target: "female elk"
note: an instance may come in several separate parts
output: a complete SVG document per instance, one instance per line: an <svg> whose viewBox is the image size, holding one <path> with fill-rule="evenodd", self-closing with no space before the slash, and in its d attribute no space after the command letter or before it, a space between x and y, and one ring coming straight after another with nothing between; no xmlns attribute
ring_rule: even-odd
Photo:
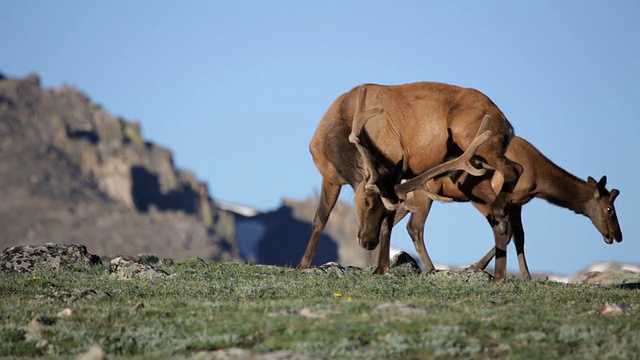
<svg viewBox="0 0 640 360"><path fill-rule="evenodd" d="M524 230L522 225L521 212L522 206L535 197L543 198L553 204L572 210L589 218L608 244L614 241L621 242L622 236L613 202L620 193L618 189L606 190L606 175L598 181L589 176L587 181L581 180L555 164L527 141L516 136L507 149L506 156L523 167L523 171L507 201L506 208L509 226L505 235L494 231L495 243L508 243L512 237L515 243L521 278L531 278L524 252ZM459 202L470 201L486 218L489 214L489 206L473 196L475 192L499 191L500 178L492 170L481 177L467 177L455 183L449 177L430 181L425 184L430 190ZM418 253L427 271L433 271L434 267L424 245L423 229L433 201L429 197L416 193L414 198L410 200L412 211L407 228ZM492 258L496 256L495 278L498 282L506 277L506 252L496 247L491 249L482 259L471 266L484 270ZM400 221L408 211L406 207L397 212L395 222Z"/></svg>

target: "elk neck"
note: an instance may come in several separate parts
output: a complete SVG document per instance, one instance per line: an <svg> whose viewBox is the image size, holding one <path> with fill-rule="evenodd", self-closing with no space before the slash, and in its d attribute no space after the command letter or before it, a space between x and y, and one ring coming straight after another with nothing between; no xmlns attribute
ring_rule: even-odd
<svg viewBox="0 0 640 360"><path fill-rule="evenodd" d="M543 156L545 161L537 161L536 171L538 176L536 187L537 187L538 196L557 206L569 209L579 214L589 216L588 201L593 198L594 192L594 187L558 166Z"/></svg>

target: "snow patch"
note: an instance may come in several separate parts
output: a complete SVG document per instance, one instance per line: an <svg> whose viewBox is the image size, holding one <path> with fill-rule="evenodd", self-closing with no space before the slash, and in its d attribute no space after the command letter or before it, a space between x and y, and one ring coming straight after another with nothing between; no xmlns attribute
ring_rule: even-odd
<svg viewBox="0 0 640 360"><path fill-rule="evenodd" d="M248 206L233 203L225 202L220 201L216 200L217 207L223 210L233 212L246 217L252 217L257 215L261 212L256 209Z"/></svg>

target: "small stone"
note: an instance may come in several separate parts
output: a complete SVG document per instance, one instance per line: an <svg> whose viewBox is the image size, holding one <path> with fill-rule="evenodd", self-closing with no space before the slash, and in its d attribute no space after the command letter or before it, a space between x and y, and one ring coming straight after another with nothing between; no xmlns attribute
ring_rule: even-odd
<svg viewBox="0 0 640 360"><path fill-rule="evenodd" d="M137 301L139 302L136 302L130 311L132 314L139 311L144 308L144 303L141 301Z"/></svg>
<svg viewBox="0 0 640 360"><path fill-rule="evenodd" d="M605 303L603 308L600 313L600 315L605 316L612 316L627 315L635 313L631 308L612 303L606 302L608 303Z"/></svg>
<svg viewBox="0 0 640 360"><path fill-rule="evenodd" d="M95 344L94 344L85 352L78 355L75 359L78 360L101 360L105 359L105 353L103 349L99 345Z"/></svg>
<svg viewBox="0 0 640 360"><path fill-rule="evenodd" d="M410 254L405 251L399 251L393 258L390 265L391 268L394 268L402 266L408 266L412 269L416 270L420 270L418 263Z"/></svg>
<svg viewBox="0 0 640 360"><path fill-rule="evenodd" d="M388 303L382 304L376 307L375 312L397 312L405 314L424 314L427 312L423 309L419 309L412 305L397 302L395 303Z"/></svg>
<svg viewBox="0 0 640 360"><path fill-rule="evenodd" d="M471 267L466 268L450 270L438 270L430 276L440 277L444 277L459 280L464 282L483 281L493 281L493 276L485 271L480 269L478 269Z"/></svg>
<svg viewBox="0 0 640 360"><path fill-rule="evenodd" d="M30 323L30 326L50 326L55 324L55 320L52 318L48 316L41 314L39 314L32 319Z"/></svg>
<svg viewBox="0 0 640 360"><path fill-rule="evenodd" d="M306 307L301 310L300 309L299 315L304 317L307 318L323 318L326 316L325 315L313 312L310 308Z"/></svg>
<svg viewBox="0 0 640 360"><path fill-rule="evenodd" d="M158 277L167 277L169 274L163 270L154 268L154 267L129 261L121 257L116 257L115 259L111 260L108 271L110 276L115 277L121 280L137 278L146 278L150 279Z"/></svg>
<svg viewBox="0 0 640 360"><path fill-rule="evenodd" d="M72 316L73 312L71 308L65 308L57 314L57 317L62 318L64 318Z"/></svg>

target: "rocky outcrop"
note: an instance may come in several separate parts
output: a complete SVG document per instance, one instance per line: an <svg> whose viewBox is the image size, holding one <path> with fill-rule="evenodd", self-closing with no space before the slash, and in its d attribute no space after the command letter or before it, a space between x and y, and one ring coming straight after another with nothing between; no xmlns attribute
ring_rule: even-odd
<svg viewBox="0 0 640 360"><path fill-rule="evenodd" d="M179 258L193 256L240 261L240 256L235 241L233 219L226 213L216 208L206 184L198 180L193 173L176 169L170 150L144 140L139 123L112 116L75 87L66 85L52 89L42 89L38 75L33 74L24 79L0 78L0 193L4 194L0 206L0 247L48 242L65 243L81 243L101 254L134 255L141 252L152 252L162 256Z"/></svg>
<svg viewBox="0 0 640 360"><path fill-rule="evenodd" d="M593 264L576 274L569 276L549 276L549 280L574 284L590 284L613 285L629 285L626 287L640 287L640 266L635 264L628 264L613 262L599 262Z"/></svg>
<svg viewBox="0 0 640 360"><path fill-rule="evenodd" d="M640 283L640 272L636 272L628 270L612 270L600 272L601 271L582 272L571 277L569 282L575 284L601 284L605 285L618 284L625 284Z"/></svg>
<svg viewBox="0 0 640 360"><path fill-rule="evenodd" d="M252 262L285 266L295 266L302 256L307 246L318 201L318 196L314 196L301 201L290 199L285 199L279 208L268 212L253 211L249 208L231 204L222 204L223 208L234 214L237 237L242 254L248 261ZM346 202L338 201L321 236L313 264L317 265L329 262L336 261L342 264L354 266L365 266L372 265L377 261L378 251L367 251L361 248L356 240L357 224L355 212L352 206Z"/></svg>
<svg viewBox="0 0 640 360"><path fill-rule="evenodd" d="M56 271L73 268L87 268L94 265L102 265L99 257L88 252L86 247L82 245L73 245L45 244L43 245L23 245L6 248L0 255L0 271L8 272L29 273L36 270L47 271Z"/></svg>
<svg viewBox="0 0 640 360"><path fill-rule="evenodd" d="M150 279L169 276L169 274L163 270L157 269L150 265L138 263L126 260L121 257L117 257L110 262L108 271L110 276L120 280L124 280L138 278L143 278Z"/></svg>

